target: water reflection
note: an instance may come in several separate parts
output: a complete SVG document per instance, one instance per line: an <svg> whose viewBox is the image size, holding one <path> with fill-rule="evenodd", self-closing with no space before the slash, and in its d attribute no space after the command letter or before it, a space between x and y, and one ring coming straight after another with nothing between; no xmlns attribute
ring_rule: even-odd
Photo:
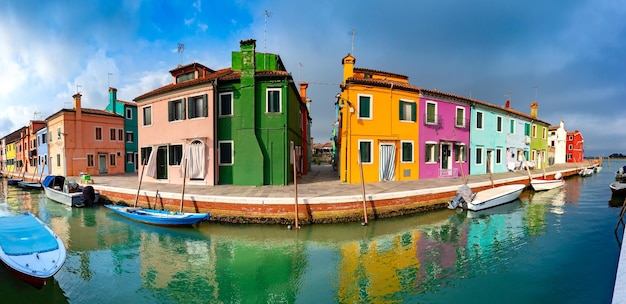
<svg viewBox="0 0 626 304"><path fill-rule="evenodd" d="M203 224L192 228L168 228L145 225L121 217L102 207L73 209L46 199L42 192L28 192L12 187L4 187L2 202L8 212L31 211L50 225L63 240L68 250L67 263L39 294L4 271L0 271L0 290L9 300L26 298L38 301L89 303L109 302L114 303L137 302L162 303L250 303L339 302L343 303L380 302L450 302L468 281L478 280L496 273L510 272L515 259L533 243L549 235L551 227L558 227L581 196L581 185L567 183L566 187L544 192L525 192L518 200L505 205L477 212L456 210L444 210L406 217L372 221L364 228L357 223L330 225L305 226L296 231L277 226Z"/></svg>

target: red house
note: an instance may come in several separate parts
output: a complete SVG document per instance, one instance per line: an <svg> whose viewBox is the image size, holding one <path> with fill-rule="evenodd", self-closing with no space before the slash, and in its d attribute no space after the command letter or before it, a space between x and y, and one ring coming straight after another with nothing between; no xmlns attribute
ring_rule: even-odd
<svg viewBox="0 0 626 304"><path fill-rule="evenodd" d="M566 141L566 161L569 163L578 162L582 162L584 158L584 140L582 134L577 130L571 132L567 132Z"/></svg>

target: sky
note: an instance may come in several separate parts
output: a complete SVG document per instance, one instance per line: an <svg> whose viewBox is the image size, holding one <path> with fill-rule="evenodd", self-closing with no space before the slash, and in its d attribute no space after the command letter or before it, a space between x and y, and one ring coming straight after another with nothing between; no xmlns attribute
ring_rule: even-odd
<svg viewBox="0 0 626 304"><path fill-rule="evenodd" d="M355 66L406 75L412 85L467 97L502 106L509 97L513 109L529 114L531 101L539 101L538 118L556 126L562 119L568 131L578 130L583 134L586 157L626 152L626 0L495 1L491 0L455 1L412 0L402 1L336 0L214 1L68 1L5 0L0 3L0 138L36 119L43 119L63 108L72 108L72 95L81 92L83 108L104 109L108 103L108 87L118 88L117 98L126 101L171 82L170 70L181 64L197 62L214 69L231 67L231 52L240 50L240 40L256 39L256 51L278 54L296 82L309 82L307 94L311 101L312 134L315 143L329 142L335 117L334 104L343 75L341 59L350 52L356 57ZM184 52L178 52L178 44L184 44Z"/></svg>

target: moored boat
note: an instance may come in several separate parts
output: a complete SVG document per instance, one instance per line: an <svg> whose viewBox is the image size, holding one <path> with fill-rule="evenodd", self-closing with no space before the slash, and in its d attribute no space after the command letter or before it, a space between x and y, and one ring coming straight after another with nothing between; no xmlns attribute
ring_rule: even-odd
<svg viewBox="0 0 626 304"><path fill-rule="evenodd" d="M17 183L17 186L26 189L42 189L43 187L41 183L35 182L21 181Z"/></svg>
<svg viewBox="0 0 626 304"><path fill-rule="evenodd" d="M117 205L108 204L104 206L120 215L129 219L148 224L162 226L191 226L209 218L210 214L208 213L197 213L177 212L165 210L146 209L138 207L128 207Z"/></svg>
<svg viewBox="0 0 626 304"><path fill-rule="evenodd" d="M518 198L526 187L525 185L519 184L515 184L511 185L506 185L495 187L478 192L474 194L472 193L470 188L466 185L461 186L457 192L457 195L449 203L449 208L454 209L458 207L473 211L479 211L511 202Z"/></svg>
<svg viewBox="0 0 626 304"><path fill-rule="evenodd" d="M581 177L585 177L593 175L594 171L594 169L592 168L584 168L579 171L579 174Z"/></svg>
<svg viewBox="0 0 626 304"><path fill-rule="evenodd" d="M88 186L82 187L73 180L69 180L62 176L58 176L50 175L45 178L42 184L47 198L68 206L75 207L91 206L93 204L99 202L99 193L94 190L92 186Z"/></svg>
<svg viewBox="0 0 626 304"><path fill-rule="evenodd" d="M614 195L626 195L626 182L622 181L624 180L620 180L612 183L609 185L609 187Z"/></svg>
<svg viewBox="0 0 626 304"><path fill-rule="evenodd" d="M559 171L553 178L545 178L543 177L533 178L530 183L532 188L536 191L542 191L554 189L560 187L564 185L564 181Z"/></svg>
<svg viewBox="0 0 626 304"><path fill-rule="evenodd" d="M62 267L66 259L66 249L61 239L45 224L31 213L27 212L23 214L15 216L0 216L0 259L12 273L19 278L37 288L43 287L49 278L55 275Z"/></svg>

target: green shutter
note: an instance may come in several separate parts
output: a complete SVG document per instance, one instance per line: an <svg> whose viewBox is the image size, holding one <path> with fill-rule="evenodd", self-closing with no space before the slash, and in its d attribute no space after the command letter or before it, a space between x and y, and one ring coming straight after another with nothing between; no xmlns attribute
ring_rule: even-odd
<svg viewBox="0 0 626 304"><path fill-rule="evenodd" d="M193 103L194 99L190 97L190 98L185 99L187 100L186 104L187 104L188 117L191 118L192 118L196 117L195 112L195 108L192 103Z"/></svg>
<svg viewBox="0 0 626 304"><path fill-rule="evenodd" d="M404 106L403 108L404 102L401 100L399 100L399 120L403 120L404 116L403 113L404 115Z"/></svg>
<svg viewBox="0 0 626 304"><path fill-rule="evenodd" d="M438 162L439 162L439 146L438 144L434 144L435 150L435 156L434 154L435 160L433 161Z"/></svg>
<svg viewBox="0 0 626 304"><path fill-rule="evenodd" d="M208 107L207 98L207 94L204 94L202 97L202 112L203 110L202 116L204 117L208 117Z"/></svg>
<svg viewBox="0 0 626 304"><path fill-rule="evenodd" d="M415 122L416 120L416 103L411 103L411 121Z"/></svg>

